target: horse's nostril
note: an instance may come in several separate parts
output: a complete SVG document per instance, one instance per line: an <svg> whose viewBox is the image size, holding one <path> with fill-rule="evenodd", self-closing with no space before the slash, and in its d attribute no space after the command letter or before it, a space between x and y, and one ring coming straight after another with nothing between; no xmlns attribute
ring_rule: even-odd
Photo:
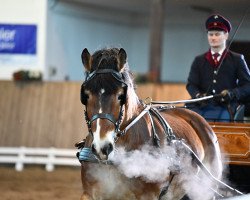
<svg viewBox="0 0 250 200"><path fill-rule="evenodd" d="M110 143L106 144L105 144L103 148L101 150L104 155L108 156L113 150L113 145Z"/></svg>

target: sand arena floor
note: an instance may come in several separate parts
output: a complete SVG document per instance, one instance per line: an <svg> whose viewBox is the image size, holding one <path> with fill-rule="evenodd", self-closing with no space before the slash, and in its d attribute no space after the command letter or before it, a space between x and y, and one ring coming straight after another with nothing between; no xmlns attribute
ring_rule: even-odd
<svg viewBox="0 0 250 200"><path fill-rule="evenodd" d="M25 166L24 170L20 172L15 171L14 166L0 166L0 200L67 200L79 200L82 192L80 174L80 167L58 167L52 172L47 172L43 166ZM250 186L249 184L250 170L249 166L244 167L240 166L234 166L231 170L231 186L232 186L249 195L245 197L244 195L243 195L233 199L237 200L250 199Z"/></svg>
<svg viewBox="0 0 250 200"><path fill-rule="evenodd" d="M75 200L80 199L81 193L82 192L80 174L80 168L76 168L64 167L57 168L52 172L47 172L44 167L34 166L29 166L25 167L23 171L19 172L15 171L14 166L0 166L0 200L12 200L16 199L21 200L69 200Z"/></svg>

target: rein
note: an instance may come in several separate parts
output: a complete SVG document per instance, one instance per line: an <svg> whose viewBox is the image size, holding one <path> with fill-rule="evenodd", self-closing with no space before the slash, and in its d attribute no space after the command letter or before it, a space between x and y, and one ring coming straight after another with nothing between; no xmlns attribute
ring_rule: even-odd
<svg viewBox="0 0 250 200"><path fill-rule="evenodd" d="M149 101L153 104L174 104L189 103L193 103L202 101L211 99L216 97L219 95L209 95L211 96L200 97L202 98L190 99L186 100L170 101Z"/></svg>
<svg viewBox="0 0 250 200"><path fill-rule="evenodd" d="M121 131L120 130L120 135L117 136L117 139L121 136L125 135L127 131L128 130L142 118L146 113L149 115L151 124L152 125L153 139L155 146L159 147L159 140L160 140L157 133L156 132L154 122L152 116L153 114L160 123L165 132L168 143L171 143L172 140L176 139L176 137L174 134L172 129L168 123L163 117L160 113L159 110L161 107L154 107L151 105L146 105L145 107L137 117L133 120Z"/></svg>
<svg viewBox="0 0 250 200"><path fill-rule="evenodd" d="M125 135L128 129L129 129L141 118L149 111L151 106L149 105L148 104L134 120L133 120L121 131L120 132L118 137Z"/></svg>

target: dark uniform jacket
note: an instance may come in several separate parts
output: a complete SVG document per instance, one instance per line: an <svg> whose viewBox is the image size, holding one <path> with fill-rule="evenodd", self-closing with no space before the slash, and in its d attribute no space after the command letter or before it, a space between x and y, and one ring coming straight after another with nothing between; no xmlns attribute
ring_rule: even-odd
<svg viewBox="0 0 250 200"><path fill-rule="evenodd" d="M226 89L232 90L235 93L237 100L244 100L245 98L250 96L250 73L246 63L244 59L243 55L230 51L225 50L220 60L221 61L223 56L225 57L221 65L216 66L212 58L211 52L209 51L204 54L197 56L194 60L192 64L187 83L186 87L188 91L193 99L199 93L209 95L213 95L218 94L222 91Z"/></svg>

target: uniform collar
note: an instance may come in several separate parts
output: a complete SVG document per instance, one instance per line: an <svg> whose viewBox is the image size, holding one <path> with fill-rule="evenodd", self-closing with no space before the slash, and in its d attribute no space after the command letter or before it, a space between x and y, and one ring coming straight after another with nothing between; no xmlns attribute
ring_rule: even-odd
<svg viewBox="0 0 250 200"><path fill-rule="evenodd" d="M209 62L211 66L216 67L216 66L213 59L212 54L212 52L210 48L209 51L205 53L205 57L208 62ZM220 60L221 61L223 57L224 57L228 55L228 50L227 49L223 49L222 52L217 52L221 54L219 55L223 55L222 56Z"/></svg>
<svg viewBox="0 0 250 200"><path fill-rule="evenodd" d="M220 57L223 53L225 49L224 47L223 49L218 52L220 55ZM212 55L216 53L217 52L215 52L210 49Z"/></svg>

